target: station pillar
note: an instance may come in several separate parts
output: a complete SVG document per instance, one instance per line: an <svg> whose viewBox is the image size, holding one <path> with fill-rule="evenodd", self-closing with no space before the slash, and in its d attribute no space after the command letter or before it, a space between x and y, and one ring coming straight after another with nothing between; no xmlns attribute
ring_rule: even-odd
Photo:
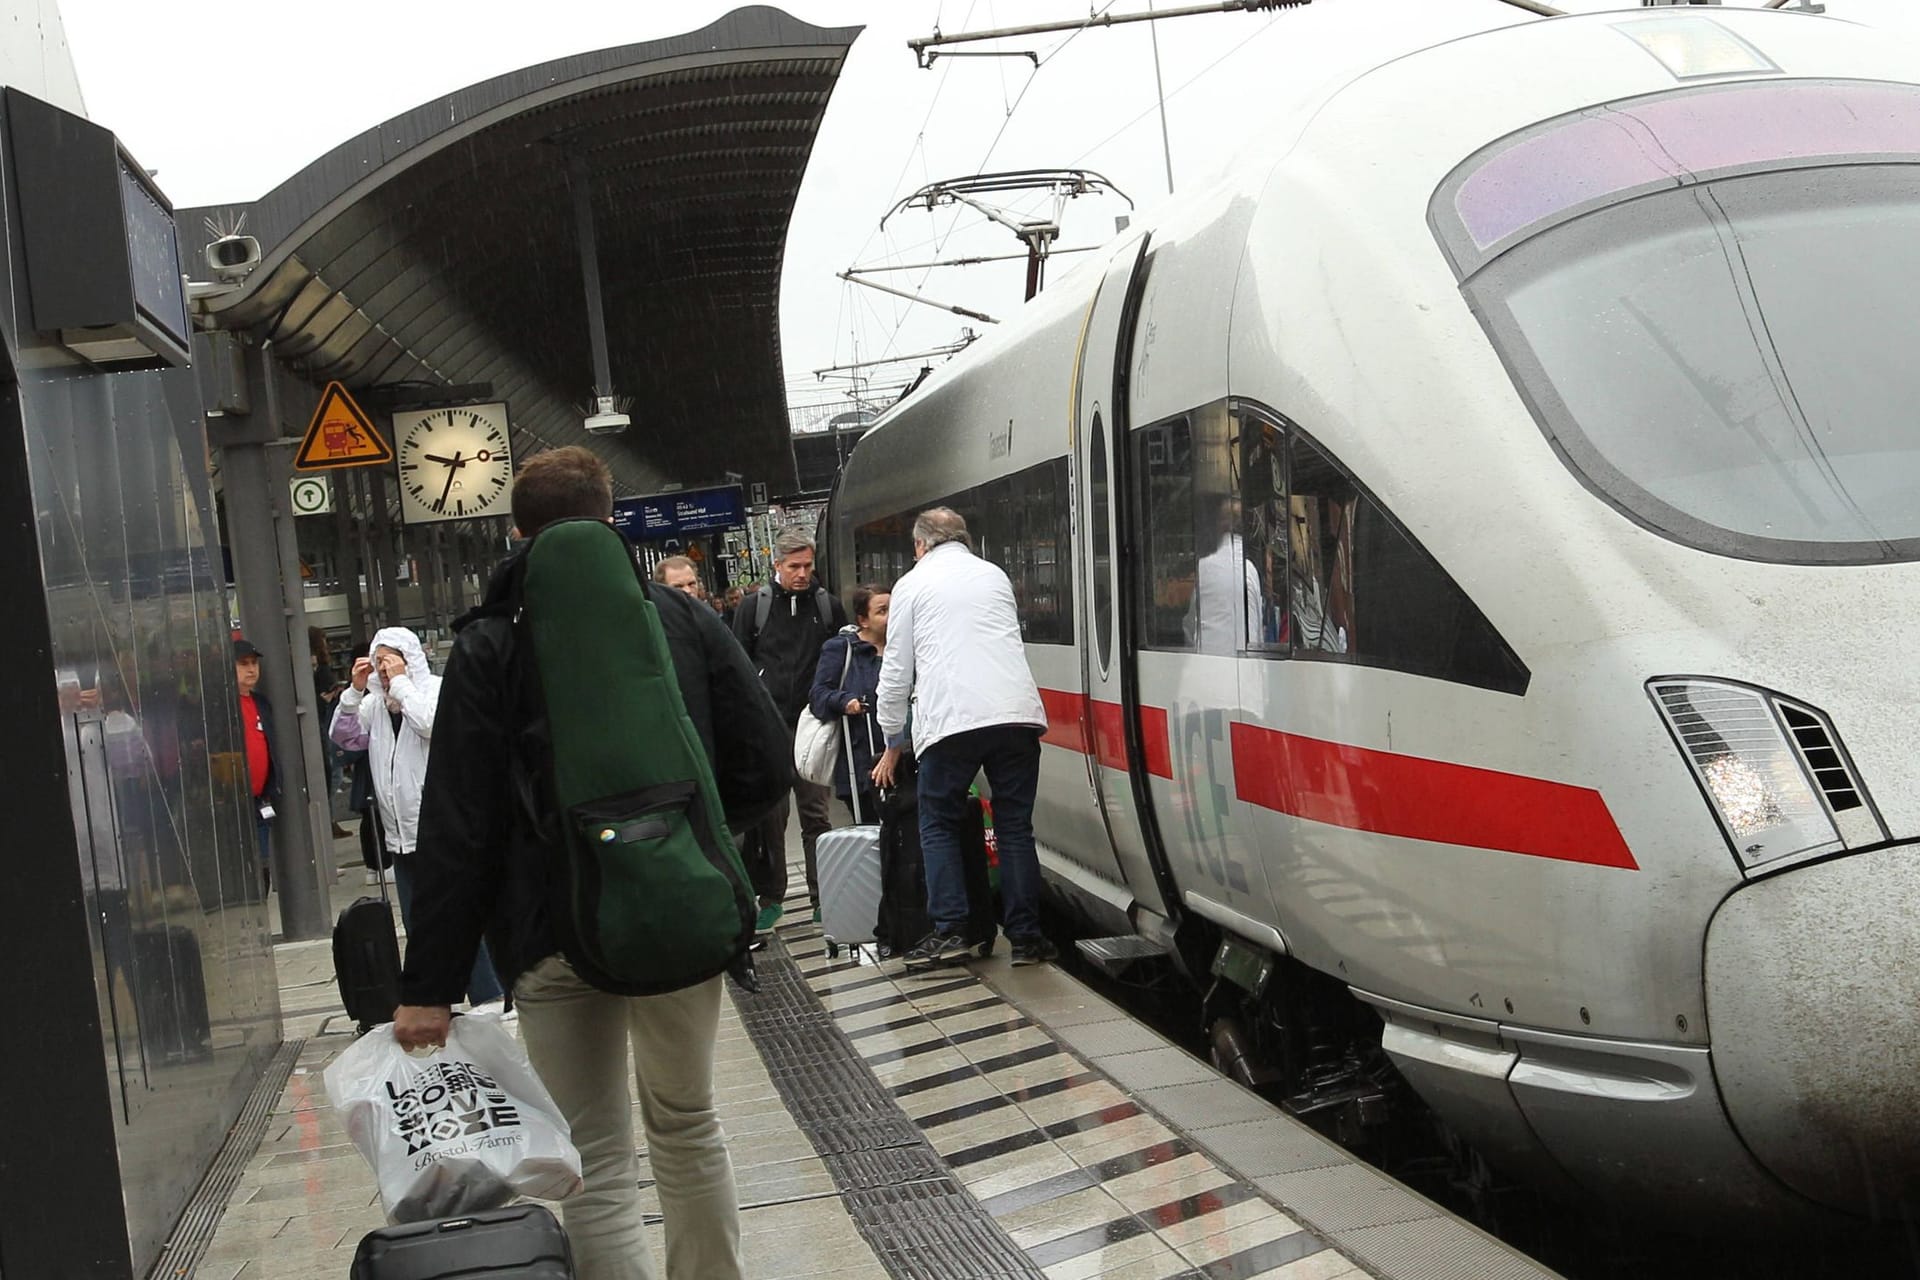
<svg viewBox="0 0 1920 1280"><path fill-rule="evenodd" d="M282 792L272 829L271 860L285 937L290 941L324 938L331 931L331 819L324 769L317 750L319 709L312 682L306 611L290 495L291 461L301 433L282 420L280 375L268 353L249 347L245 352L250 410L209 419L209 443L219 449L230 552L244 635L261 651L261 690L275 709L269 745Z"/></svg>

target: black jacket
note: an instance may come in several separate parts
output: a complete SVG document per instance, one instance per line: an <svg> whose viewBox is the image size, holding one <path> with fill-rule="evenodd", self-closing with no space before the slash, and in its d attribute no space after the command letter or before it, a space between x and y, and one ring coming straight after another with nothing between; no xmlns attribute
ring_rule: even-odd
<svg viewBox="0 0 1920 1280"><path fill-rule="evenodd" d="M514 596L524 561L524 547L497 569L484 606L456 622L457 636L442 681L423 794L416 851L411 855L413 916L402 982L403 1003L444 1006L462 999L483 932L497 972L509 991L518 976L561 948L548 906L559 852L538 840L515 788L512 752L522 714L514 705L515 632L510 618L488 610ZM685 707L710 757L729 825L742 830L766 815L792 785L792 731L781 722L743 651L712 610L683 592L648 588L662 622Z"/></svg>
<svg viewBox="0 0 1920 1280"><path fill-rule="evenodd" d="M764 684L791 728L797 724L801 711L808 706L819 656L824 643L848 623L839 600L816 583L807 592L791 593L775 580L762 589L771 591L773 597L765 628L755 632L758 609L758 592L748 595L737 608L733 631L758 670ZM823 626L816 597L826 598L831 623Z"/></svg>

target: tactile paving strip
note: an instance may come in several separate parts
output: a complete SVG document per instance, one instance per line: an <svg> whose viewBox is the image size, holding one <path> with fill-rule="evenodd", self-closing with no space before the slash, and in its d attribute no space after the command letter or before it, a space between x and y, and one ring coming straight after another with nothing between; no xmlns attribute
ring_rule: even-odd
<svg viewBox="0 0 1920 1280"><path fill-rule="evenodd" d="M822 1005L778 939L755 959L761 990L756 994L730 990L742 1019L795 1123L809 1138L839 1186L853 1222L896 1280L1034 1280L1045 1276L953 1175Z"/></svg>

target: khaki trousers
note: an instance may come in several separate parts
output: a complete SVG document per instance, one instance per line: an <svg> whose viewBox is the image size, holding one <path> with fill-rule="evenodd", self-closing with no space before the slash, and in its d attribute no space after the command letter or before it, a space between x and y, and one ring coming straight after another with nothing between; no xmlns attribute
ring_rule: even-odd
<svg viewBox="0 0 1920 1280"><path fill-rule="evenodd" d="M654 1280L656 1274L645 1238L637 1184L639 1176L626 1074L629 1044L651 1168L663 1210L667 1280L741 1280L737 1187L725 1139L713 1102L713 1068L723 977L668 995L629 998L605 993L587 984L556 954L520 978L514 992L522 1038L533 1065L571 1126L572 1137L582 1156L585 1188L562 1206L579 1280Z"/></svg>

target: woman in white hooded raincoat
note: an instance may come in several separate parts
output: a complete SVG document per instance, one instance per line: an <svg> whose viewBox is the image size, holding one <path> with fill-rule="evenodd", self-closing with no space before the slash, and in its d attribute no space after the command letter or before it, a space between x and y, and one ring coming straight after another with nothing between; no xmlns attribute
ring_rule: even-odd
<svg viewBox="0 0 1920 1280"><path fill-rule="evenodd" d="M409 628L387 627L375 633L369 657L355 662L350 687L343 691L331 723L330 738L347 751L367 750L379 825L387 852L392 856L403 924L410 927L412 879L408 856L415 847L421 801L441 680L430 669L420 640ZM469 1001L476 1005L499 999L503 993L483 943L469 983Z"/></svg>

